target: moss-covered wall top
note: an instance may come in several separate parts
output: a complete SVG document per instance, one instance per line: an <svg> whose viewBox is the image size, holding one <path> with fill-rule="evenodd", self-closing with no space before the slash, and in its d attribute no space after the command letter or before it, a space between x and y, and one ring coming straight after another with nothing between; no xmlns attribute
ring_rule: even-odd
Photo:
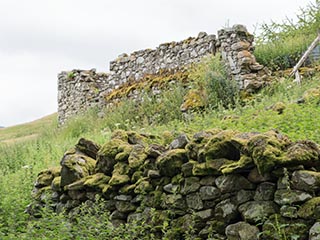
<svg viewBox="0 0 320 240"><path fill-rule="evenodd" d="M81 138L76 146L65 153L61 160L61 166L45 170L39 173L33 191L34 202L30 205L27 211L35 217L41 217L41 207L49 206L56 212L65 212L71 217L79 212L79 209L89 208L97 204L97 199L103 199L104 211L109 212L111 222L116 226L123 223L136 221L153 226L150 231L161 240L162 228L165 220L173 230L169 239L183 239L184 233L192 228L195 239L238 239L242 240L273 239L319 239L320 199L320 152L319 145L310 141L292 141L286 136L276 131L261 133L254 132L244 133L234 131L213 129L196 133L192 136L183 133L172 137L170 141L165 141L158 136L141 135L135 132L116 131L111 138L102 146Z"/></svg>

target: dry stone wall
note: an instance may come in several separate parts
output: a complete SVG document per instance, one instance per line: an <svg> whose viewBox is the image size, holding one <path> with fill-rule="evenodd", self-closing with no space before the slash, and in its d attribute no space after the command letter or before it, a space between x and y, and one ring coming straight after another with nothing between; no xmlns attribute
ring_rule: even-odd
<svg viewBox="0 0 320 240"><path fill-rule="evenodd" d="M110 73L96 73L94 69L89 71L79 70L73 70L69 72L63 72L58 75L58 109L59 123L63 124L67 119L92 107L102 108L107 104L105 96L112 93L115 90L126 84L139 81L146 75L156 75L162 72L175 72L184 70L192 64L200 62L203 57L215 54L220 48L223 59L230 70L230 77L237 81L240 89L254 91L262 87L265 74L263 67L256 62L252 53L252 49L253 36L241 25L236 25L232 28L219 31L219 39L217 40L215 36L200 32L198 36L181 41L162 44L155 49L148 49L134 52L129 55L125 54L120 55L116 60L110 62ZM135 98L139 98L139 91L129 93ZM155 94L162 93L157 90Z"/></svg>
<svg viewBox="0 0 320 240"><path fill-rule="evenodd" d="M244 89L248 91L255 91L263 86L267 80L269 74L267 69L263 66L258 63L257 62L253 54L253 43L254 37L247 30L243 25L236 25L232 28L226 28L218 31L218 35L220 50L222 58L228 67L230 76L237 82L240 89Z"/></svg>
<svg viewBox="0 0 320 240"><path fill-rule="evenodd" d="M41 217L39 209L49 204L55 212L66 212L71 217L86 207L90 208L95 205L97 199L104 199L104 211L110 212L110 221L116 226L125 222L139 221L152 226L151 231L160 240L164 221L169 221L172 232L168 239L183 239L184 234L192 228L197 239L238 239L242 240L273 239L282 239L283 235L289 239L312 240L319 239L320 199L320 152L319 145L310 141L300 141L294 142L275 130L264 133L245 133L216 129L197 133L192 136L181 134L174 138L167 145L161 144L161 140L155 141L154 136L142 135L135 132L115 131L111 139L102 146L81 138L75 147L65 153L61 160L59 167L47 169L39 173L33 191L34 201L27 210L33 216ZM281 231L274 231L275 227L281 228Z"/></svg>
<svg viewBox="0 0 320 240"><path fill-rule="evenodd" d="M155 49L150 49L133 52L129 55L125 54L120 55L116 60L110 63L110 70L118 80L120 84L126 83L129 80L139 80L146 74L157 74L162 70L176 70L194 63L199 62L201 58L209 54L214 54L215 52L216 39L215 35L208 35L204 32L200 32L196 38L191 37L183 41L166 43L160 45Z"/></svg>
<svg viewBox="0 0 320 240"><path fill-rule="evenodd" d="M73 70L69 72L61 72L58 76L58 120L59 124L64 124L66 120L75 115L88 110L89 109L95 107L102 108L101 104L104 102L103 95L106 91L110 90L112 86L110 83L109 78L110 75L106 73L97 73L95 69L86 71L84 70Z"/></svg>

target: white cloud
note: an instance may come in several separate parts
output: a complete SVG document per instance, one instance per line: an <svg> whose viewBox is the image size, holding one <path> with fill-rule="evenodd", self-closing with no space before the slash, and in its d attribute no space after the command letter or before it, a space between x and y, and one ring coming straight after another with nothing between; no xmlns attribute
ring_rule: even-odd
<svg viewBox="0 0 320 240"><path fill-rule="evenodd" d="M210 33L215 33L229 22L230 24L241 23L247 25L250 31L254 31L254 25L258 22L283 19L287 15L291 18L300 6L304 6L310 1L300 0L267 1L237 0L214 1L210 0L160 0L156 1L144 0L119 0L115 1L101 0L31 0L27 1L17 0L0 0L0 125L11 125L32 120L56 111L57 80L56 75L61 71L75 68L84 69L96 68L100 71L108 71L109 62L122 53L147 48L153 48L162 42L173 41L178 41L203 31Z"/></svg>

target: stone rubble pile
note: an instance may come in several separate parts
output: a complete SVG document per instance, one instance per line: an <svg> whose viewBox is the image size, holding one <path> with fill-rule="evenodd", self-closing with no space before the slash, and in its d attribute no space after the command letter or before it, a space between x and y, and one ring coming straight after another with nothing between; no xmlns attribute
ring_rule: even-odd
<svg viewBox="0 0 320 240"><path fill-rule="evenodd" d="M161 227L164 221L171 218L170 227L175 230L170 239L182 239L184 233L192 227L195 237L217 239L240 239L244 240L265 239L281 239L280 232L293 239L319 239L320 199L320 149L316 143L309 141L292 142L285 136L275 131L263 133L244 133L233 131L215 129L199 132L190 137L185 134L180 134L167 145L160 144L162 140L154 136L139 134L135 132L115 131L111 139L102 146L81 138L76 146L65 153L61 161L61 167L47 169L39 173L32 193L34 200L27 210L31 215L40 217L38 210L49 203L53 210L57 212L65 211L70 216L76 214L81 203L90 208L94 204L98 196L104 200L106 211L110 212L110 221L116 226L123 223L142 220L153 226L154 233L161 238ZM275 231L273 227L279 227L282 231Z"/></svg>

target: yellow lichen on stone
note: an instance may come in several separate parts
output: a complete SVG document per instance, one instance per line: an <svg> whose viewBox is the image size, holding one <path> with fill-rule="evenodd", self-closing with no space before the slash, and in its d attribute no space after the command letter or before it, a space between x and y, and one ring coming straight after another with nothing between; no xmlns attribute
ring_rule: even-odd
<svg viewBox="0 0 320 240"><path fill-rule="evenodd" d="M61 171L61 167L53 167L42 171L39 173L36 181L35 186L47 186L51 185L52 181L55 177L59 176Z"/></svg>
<svg viewBox="0 0 320 240"><path fill-rule="evenodd" d="M51 189L54 191L61 191L61 187L60 184L61 180L61 176L57 176L59 177L55 177L53 180L51 184Z"/></svg>
<svg viewBox="0 0 320 240"><path fill-rule="evenodd" d="M319 206L320 208L320 197L316 197L311 199L302 205L300 209L298 211L298 216L305 219L311 219L320 217ZM318 210L318 212L316 216L315 211Z"/></svg>
<svg viewBox="0 0 320 240"><path fill-rule="evenodd" d="M148 93L154 86L160 89L164 89L168 87L168 83L172 81L179 83L185 83L189 82L189 75L188 71L181 69L183 70L162 70L157 74L145 74L139 81L132 79L127 82L119 87L119 88L112 91L108 94L105 97L106 102L111 102L116 99L122 99L128 97L129 94L135 90L143 90Z"/></svg>
<svg viewBox="0 0 320 240"><path fill-rule="evenodd" d="M286 105L282 102L278 102L274 104L271 109L276 112L278 112L278 114L282 114L286 107Z"/></svg>
<svg viewBox="0 0 320 240"><path fill-rule="evenodd" d="M185 95L183 103L180 108L182 110L180 111L184 111L200 109L204 108L207 104L207 95L205 91L204 90L200 90L192 89Z"/></svg>
<svg viewBox="0 0 320 240"><path fill-rule="evenodd" d="M308 90L303 94L303 98L305 102L320 102L320 88L312 88Z"/></svg>
<svg viewBox="0 0 320 240"><path fill-rule="evenodd" d="M227 164L222 165L219 170L223 173L221 174L229 174L234 172L238 170L240 170L253 165L253 161L251 157L244 155L242 155L239 161L234 162Z"/></svg>

